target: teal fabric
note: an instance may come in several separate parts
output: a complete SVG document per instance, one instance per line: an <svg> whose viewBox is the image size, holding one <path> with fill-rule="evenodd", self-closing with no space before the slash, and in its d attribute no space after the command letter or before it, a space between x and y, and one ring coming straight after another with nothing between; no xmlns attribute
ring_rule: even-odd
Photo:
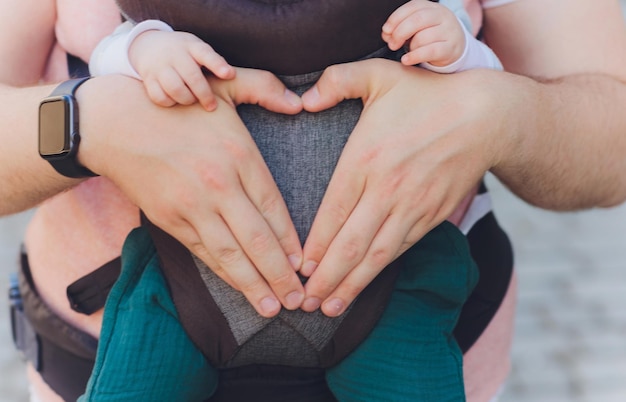
<svg viewBox="0 0 626 402"><path fill-rule="evenodd" d="M329 387L339 401L464 401L462 355L452 335L461 307L477 282L478 270L471 258L465 237L452 225L446 222L436 228L402 256L404 263L389 304L376 327L363 343L340 364L328 370L326 376ZM210 397L217 387L218 371L212 368L185 334L161 273L155 249L147 231L140 227L129 235L122 252L122 274L112 289L105 307L104 322L95 365L86 392L78 401L201 401Z"/></svg>
<svg viewBox="0 0 626 402"><path fill-rule="evenodd" d="M200 401L208 398L217 386L218 372L211 367L197 348L190 341L179 322L177 313L160 270L157 256L151 239L146 229L140 228L133 231L126 240L122 254L122 273L110 293L105 306L103 326L94 368L85 394L78 399L82 402L93 401L101 402L120 401Z"/></svg>
<svg viewBox="0 0 626 402"><path fill-rule="evenodd" d="M392 401L397 402L414 401L465 401L465 396L462 369L462 354L452 334L463 304L478 281L478 269L471 257L465 236L449 222L443 222L403 255L404 266L396 283L396 288L383 315L374 329L360 346L338 365L328 370L326 375L328 386L339 401Z"/></svg>

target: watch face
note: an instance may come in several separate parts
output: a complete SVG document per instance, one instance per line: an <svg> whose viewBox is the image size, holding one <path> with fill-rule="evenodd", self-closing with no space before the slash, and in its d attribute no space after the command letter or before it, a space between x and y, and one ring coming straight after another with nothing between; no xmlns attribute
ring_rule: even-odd
<svg viewBox="0 0 626 402"><path fill-rule="evenodd" d="M69 97L62 96L58 98L48 99L40 103L39 114L39 151L42 157L51 156L62 156L69 153L71 146L70 142L71 100Z"/></svg>

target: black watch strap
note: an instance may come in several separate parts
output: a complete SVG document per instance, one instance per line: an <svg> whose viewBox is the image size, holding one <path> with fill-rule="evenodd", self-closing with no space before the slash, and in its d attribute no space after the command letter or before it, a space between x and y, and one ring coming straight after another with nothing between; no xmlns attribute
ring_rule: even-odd
<svg viewBox="0 0 626 402"><path fill-rule="evenodd" d="M81 138L77 129L73 134L72 140L74 144L72 152L64 157L51 157L47 158L48 161L57 172L67 177L76 178L99 176L87 168L78 163L76 156ZM69 95L74 96L78 87L92 77L82 77L80 78L70 79L58 85L50 95L51 96L56 96ZM78 108L76 107L74 119L78 119Z"/></svg>
<svg viewBox="0 0 626 402"><path fill-rule="evenodd" d="M58 158L54 158L52 157L47 159L48 161L57 172L66 177L74 178L95 177L99 175L80 164L79 164L74 154L74 157ZM75 146L78 146L80 142L80 136L77 132L74 137Z"/></svg>
<svg viewBox="0 0 626 402"><path fill-rule="evenodd" d="M59 84L53 91L49 96L57 96L64 95L68 94L74 96L76 91L78 87L92 77L81 77L67 80Z"/></svg>

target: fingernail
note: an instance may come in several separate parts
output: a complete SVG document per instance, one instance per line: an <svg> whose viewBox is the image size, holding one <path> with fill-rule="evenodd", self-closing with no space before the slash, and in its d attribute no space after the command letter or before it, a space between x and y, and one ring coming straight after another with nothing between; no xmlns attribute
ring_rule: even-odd
<svg viewBox="0 0 626 402"><path fill-rule="evenodd" d="M260 303L260 308L263 316L267 317L272 316L276 314L280 308L280 304L278 300L272 297L267 297L262 299Z"/></svg>
<svg viewBox="0 0 626 402"><path fill-rule="evenodd" d="M298 95L291 91L287 89L285 91L285 98L286 100L290 105L300 107L302 104L302 100Z"/></svg>
<svg viewBox="0 0 626 402"><path fill-rule="evenodd" d="M218 105L219 104L215 101L209 101L211 102L207 102L205 106L205 109L210 112L216 110Z"/></svg>
<svg viewBox="0 0 626 402"><path fill-rule="evenodd" d="M285 299L286 301L286 305L285 307L290 310L293 310L301 306L302 303L304 298L304 294L295 290L287 295Z"/></svg>
<svg viewBox="0 0 626 402"><path fill-rule="evenodd" d="M301 256L292 254L288 256L288 259L294 270L296 271L300 270L301 266L302 260Z"/></svg>
<svg viewBox="0 0 626 402"><path fill-rule="evenodd" d="M324 302L323 310L324 314L330 317L336 317L340 315L343 311L344 309L344 304L342 300L337 298L329 300L325 304Z"/></svg>
<svg viewBox="0 0 626 402"><path fill-rule="evenodd" d="M230 77L230 75L234 73L235 70L230 66L223 66L219 68L220 77Z"/></svg>
<svg viewBox="0 0 626 402"><path fill-rule="evenodd" d="M318 265L315 261L307 260L303 265L301 271L302 275L309 276L314 272Z"/></svg>
<svg viewBox="0 0 626 402"><path fill-rule="evenodd" d="M302 97L302 101L306 103L316 103L320 97L320 95L317 86L314 86L304 93Z"/></svg>
<svg viewBox="0 0 626 402"><path fill-rule="evenodd" d="M391 29L391 25L387 23L385 23L382 27L382 31L386 33L390 33Z"/></svg>
<svg viewBox="0 0 626 402"><path fill-rule="evenodd" d="M321 299L320 299L316 297L309 297L304 300L301 306L301 309L307 312L312 312L316 310L320 307L321 303Z"/></svg>

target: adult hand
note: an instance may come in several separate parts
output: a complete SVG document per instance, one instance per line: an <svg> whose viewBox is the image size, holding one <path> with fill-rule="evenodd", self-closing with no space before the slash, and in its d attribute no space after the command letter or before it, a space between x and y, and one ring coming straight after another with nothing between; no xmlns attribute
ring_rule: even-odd
<svg viewBox="0 0 626 402"><path fill-rule="evenodd" d="M275 112L295 114L302 110L300 98L285 89L278 79L269 73L256 70L238 69L236 79L224 81L216 79L210 83L218 100L218 108L209 113L197 105L162 108L149 101L140 83L122 76L105 76L88 81L79 89L80 120L83 137L79 160L92 170L112 180L147 216L154 223L180 241L230 285L241 291L260 314L267 317L277 314L282 304L289 309L299 308L304 296L304 289L295 272L300 267L302 252L299 240L284 201L256 145L234 109L240 102L257 104Z"/></svg>
<svg viewBox="0 0 626 402"><path fill-rule="evenodd" d="M328 108L347 98L362 98L365 108L341 155L304 247L304 263L300 273L311 276L305 287L307 296L301 308L310 312L320 306L326 315L338 316L360 292L383 268L450 215L465 196L497 161L503 143L497 139L504 123L494 112L499 108L516 107L513 100L503 100L496 87L487 84L495 72L470 72L443 76L383 59L373 59L329 67L323 74L317 84L302 96L305 110L313 112Z"/></svg>

